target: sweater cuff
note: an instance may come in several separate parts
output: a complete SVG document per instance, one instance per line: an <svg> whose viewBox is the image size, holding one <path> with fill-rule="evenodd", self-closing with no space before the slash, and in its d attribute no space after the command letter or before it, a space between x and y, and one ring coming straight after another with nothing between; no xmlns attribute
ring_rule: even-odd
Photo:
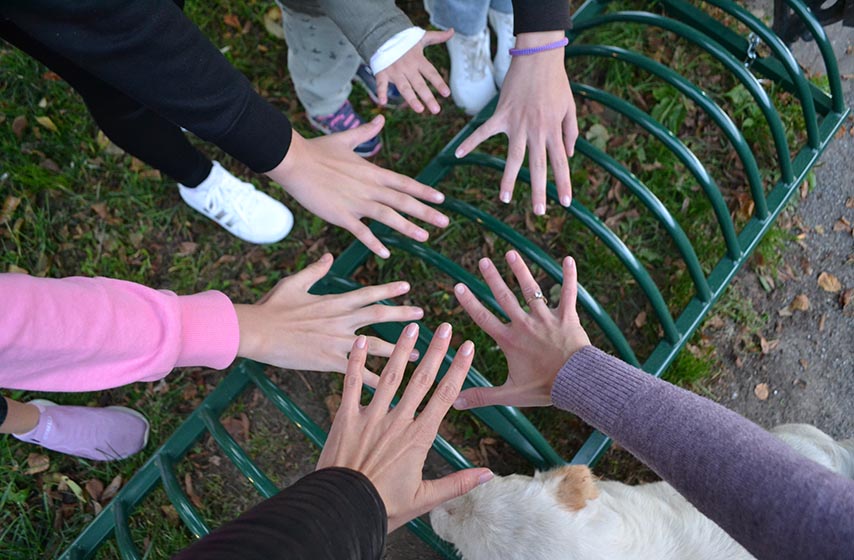
<svg viewBox="0 0 854 560"><path fill-rule="evenodd" d="M592 426L607 434L611 433L618 422L627 403L632 396L654 382L654 378L616 358L605 353L593 346L587 346L573 354L560 370L553 385L551 395L553 404L557 407L575 414Z"/></svg>
<svg viewBox="0 0 854 560"><path fill-rule="evenodd" d="M240 116L224 136L214 139L219 147L258 173L265 173L273 169L283 160L289 149L292 137L292 127L286 116L268 102L252 91L248 97L246 105ZM249 83L246 87L251 88Z"/></svg>
<svg viewBox="0 0 854 560"><path fill-rule="evenodd" d="M568 0L513 0L514 20L514 35L530 32L565 30L572 28L572 21L570 13L570 5Z"/></svg>
<svg viewBox="0 0 854 560"><path fill-rule="evenodd" d="M176 361L175 367L199 366L224 369L236 358L239 342L239 330L236 312L233 305L227 296L217 291L209 291L179 298L182 319L180 352Z"/></svg>

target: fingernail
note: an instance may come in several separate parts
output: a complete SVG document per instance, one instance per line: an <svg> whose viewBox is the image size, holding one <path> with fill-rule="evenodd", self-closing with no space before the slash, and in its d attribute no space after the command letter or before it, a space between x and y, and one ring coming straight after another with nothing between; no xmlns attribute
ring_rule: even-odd
<svg viewBox="0 0 854 560"><path fill-rule="evenodd" d="M365 335L360 335L356 338L355 345L357 348L362 349L366 348L367 340Z"/></svg>
<svg viewBox="0 0 854 560"><path fill-rule="evenodd" d="M575 266L575 262L573 257L569 256L571 257L568 257L569 261L569 265L570 267L574 267Z"/></svg>
<svg viewBox="0 0 854 560"><path fill-rule="evenodd" d="M320 258L321 262L325 262L324 263L329 261L332 260L332 256L330 253L326 253Z"/></svg>
<svg viewBox="0 0 854 560"><path fill-rule="evenodd" d="M466 289L464 284L460 283L456 285L454 289L455 293L461 295L465 293Z"/></svg>
<svg viewBox="0 0 854 560"><path fill-rule="evenodd" d="M474 344L470 341L465 341L458 351L464 356L468 356L471 355L474 349Z"/></svg>
<svg viewBox="0 0 854 560"><path fill-rule="evenodd" d="M414 319L419 319L423 318L424 314L424 310L420 308L416 308L413 312L412 314Z"/></svg>
<svg viewBox="0 0 854 560"><path fill-rule="evenodd" d="M511 199L511 196L509 192L501 192L499 196L500 200L504 203L509 203Z"/></svg>
<svg viewBox="0 0 854 560"><path fill-rule="evenodd" d="M400 282L397 287L397 292L400 293L407 293L411 288L410 284L409 283L404 281L405 282Z"/></svg>
<svg viewBox="0 0 854 560"><path fill-rule="evenodd" d="M416 239L423 242L427 240L429 236L428 232L424 230L420 229L416 231L415 236Z"/></svg>
<svg viewBox="0 0 854 560"><path fill-rule="evenodd" d="M534 210L534 214L536 215L540 215L540 216L545 214L545 205L541 203L539 203L535 205Z"/></svg>
<svg viewBox="0 0 854 560"><path fill-rule="evenodd" d="M444 215L443 214L439 220L439 227L446 227L448 226L450 221L448 217ZM440 201L438 202L443 202L444 200L444 196L442 196Z"/></svg>
<svg viewBox="0 0 854 560"><path fill-rule="evenodd" d="M451 94L450 90L446 90L442 89L440 93L445 97L451 96L449 95Z"/></svg>
<svg viewBox="0 0 854 560"><path fill-rule="evenodd" d="M490 265L489 259L485 258L482 258L479 262L479 268L483 271L489 269Z"/></svg>
<svg viewBox="0 0 854 560"><path fill-rule="evenodd" d="M515 251L509 251L506 256L507 261L510 263L515 263L517 259L518 255Z"/></svg>
<svg viewBox="0 0 854 560"><path fill-rule="evenodd" d="M437 330L437 336L440 338L449 338L451 333L451 325L447 323L443 323Z"/></svg>
<svg viewBox="0 0 854 560"><path fill-rule="evenodd" d="M571 203L571 198L569 195L565 195L561 197L561 204L565 207L569 207Z"/></svg>
<svg viewBox="0 0 854 560"><path fill-rule="evenodd" d="M462 397L458 397L453 404L454 408L459 410L466 409L467 407L467 403L466 399Z"/></svg>
<svg viewBox="0 0 854 560"><path fill-rule="evenodd" d="M464 153L464 151L460 148L459 148L455 151L455 155L458 159L459 158L463 157Z"/></svg>
<svg viewBox="0 0 854 560"><path fill-rule="evenodd" d="M390 257L390 251L386 248L384 247L379 250L379 255L380 257L385 259Z"/></svg>
<svg viewBox="0 0 854 560"><path fill-rule="evenodd" d="M413 323L406 326L404 330L405 336L409 338L413 338L417 335L418 331L418 324Z"/></svg>
<svg viewBox="0 0 854 560"><path fill-rule="evenodd" d="M478 485L481 485L487 482L488 482L494 478L494 474L491 470L487 472L483 473L478 477Z"/></svg>
<svg viewBox="0 0 854 560"><path fill-rule="evenodd" d="M410 361L414 361L418 359L420 355L420 354L417 350L413 350L410 354Z"/></svg>

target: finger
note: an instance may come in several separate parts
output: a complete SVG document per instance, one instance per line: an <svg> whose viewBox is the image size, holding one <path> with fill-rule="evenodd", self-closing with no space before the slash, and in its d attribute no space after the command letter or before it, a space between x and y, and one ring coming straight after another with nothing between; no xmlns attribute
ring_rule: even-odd
<svg viewBox="0 0 854 560"><path fill-rule="evenodd" d="M440 107L428 85L427 84L419 73L412 77L410 83L417 94L432 114L438 114L440 111Z"/></svg>
<svg viewBox="0 0 854 560"><path fill-rule="evenodd" d="M353 330L357 330L365 326L383 323L396 322L407 322L416 321L422 319L424 315L422 308L411 306L401 306L393 305L375 304L375 305L359 309L351 314L350 318Z"/></svg>
<svg viewBox="0 0 854 560"><path fill-rule="evenodd" d="M396 222L404 229L397 229L412 238L424 242L428 236L426 231L413 224L397 212L405 214L409 217L417 219L438 227L446 227L449 222L449 218L437 210L420 201L409 194L389 190L377 194L375 201L381 204L371 208L373 218L382 221L384 214L388 220Z"/></svg>
<svg viewBox="0 0 854 560"><path fill-rule="evenodd" d="M386 414L393 398L401 382L406 365L415 346L419 329L417 323L411 323L404 328L382 373L374 396L370 405L373 415L382 416Z"/></svg>
<svg viewBox="0 0 854 560"><path fill-rule="evenodd" d="M376 78L377 95L379 104L381 106L385 106L387 102L387 97L388 87L389 81L387 72L381 72L375 76Z"/></svg>
<svg viewBox="0 0 854 560"><path fill-rule="evenodd" d="M411 288L410 284L405 281L397 281L384 284L364 287L334 296L340 299L341 304L351 310L353 310L376 303L382 300L398 297L409 292Z"/></svg>
<svg viewBox="0 0 854 560"><path fill-rule="evenodd" d="M444 31L427 31L422 39L424 46L434 45L443 43L450 39L454 34L454 28L450 28Z"/></svg>
<svg viewBox="0 0 854 560"><path fill-rule="evenodd" d="M331 254L326 253L319 259L302 270L290 278L296 286L300 291L308 291L314 284L325 276L329 272L334 260ZM278 291L280 283L272 292Z"/></svg>
<svg viewBox="0 0 854 560"><path fill-rule="evenodd" d="M344 384L341 400L340 410L354 411L359 409L362 388L363 376L367 354L367 339L363 334L357 337L352 346L345 375Z"/></svg>
<svg viewBox="0 0 854 560"><path fill-rule="evenodd" d="M563 130L565 150L568 157L572 157L574 154L574 149L576 141L579 135L578 123L577 122L574 101L572 107L564 119L562 126Z"/></svg>
<svg viewBox="0 0 854 560"><path fill-rule="evenodd" d="M374 119L353 129L342 132L338 132L331 135L337 138L341 142L348 147L349 150L353 150L359 145L377 136L382 130L384 123L384 117L378 114Z"/></svg>
<svg viewBox="0 0 854 560"><path fill-rule="evenodd" d="M548 310L548 306L544 298L534 298L538 294L542 295L542 290L532 275L528 267L519 254L515 251L511 250L506 254L506 259L513 273L522 292L524 301L527 303L533 312L542 312Z"/></svg>
<svg viewBox="0 0 854 560"><path fill-rule="evenodd" d="M513 388L506 385L496 387L476 387L463 390L455 401L453 407L458 410L464 410L496 405L513 406L517 406L520 404L514 394Z"/></svg>
<svg viewBox="0 0 854 560"><path fill-rule="evenodd" d="M355 220L348 226L341 226L349 231L366 247L374 253L385 259L390 256L390 252L386 246L374 235L370 228L359 220Z"/></svg>
<svg viewBox="0 0 854 560"><path fill-rule="evenodd" d="M519 303L517 297L507 285L490 259L484 258L479 261L479 269L496 300L507 316L512 320L520 319L526 315Z"/></svg>
<svg viewBox="0 0 854 560"><path fill-rule="evenodd" d="M404 217L394 209L387 205L378 203L370 206L366 212L366 216L375 220L414 240L422 242L426 241L430 234L425 230ZM415 202L418 205L423 206L423 204ZM426 211L421 213L427 215Z"/></svg>
<svg viewBox="0 0 854 560"><path fill-rule="evenodd" d="M456 158L462 158L473 150L487 139L501 132L498 121L493 117L485 122L479 127L464 141L460 145L455 152Z"/></svg>
<svg viewBox="0 0 854 560"><path fill-rule="evenodd" d="M399 80L400 83L396 83L398 90L413 110L417 113L423 112L424 106L418 98L415 90L408 80Z"/></svg>
<svg viewBox="0 0 854 560"><path fill-rule="evenodd" d="M451 95L450 89L441 75L431 63L425 59L425 64L422 69L422 73L433 87L438 91L438 93L444 97L447 97Z"/></svg>
<svg viewBox="0 0 854 560"><path fill-rule="evenodd" d="M391 189L411 196L418 199L434 203L442 203L445 197L441 192L404 175L387 170L383 170L379 183L383 186ZM449 220L444 216L446 226ZM445 227L439 224L434 224L440 227Z"/></svg>
<svg viewBox="0 0 854 560"><path fill-rule="evenodd" d="M452 329L450 324L444 323L438 327L424 356L413 375L396 409L400 415L411 419L424 397L432 386L449 346Z"/></svg>
<svg viewBox="0 0 854 560"><path fill-rule="evenodd" d="M551 163L560 204L567 208L571 203L571 182L569 166L566 155L566 149L563 143L562 137L558 137L547 143L548 156Z"/></svg>
<svg viewBox="0 0 854 560"><path fill-rule="evenodd" d="M458 397L464 381L471 366L474 354L474 344L470 341L465 341L459 348L451 365L442 379L422 412L416 419L416 423L421 424L424 429L418 433L431 436L429 441L433 440L442 420Z"/></svg>
<svg viewBox="0 0 854 560"><path fill-rule="evenodd" d="M529 164L534 214L540 216L545 215L546 205L546 194L547 164L545 140L542 138L529 138Z"/></svg>
<svg viewBox="0 0 854 560"><path fill-rule="evenodd" d="M484 468L473 468L454 472L439 479L423 482L425 503L421 513L425 513L448 501L466 494L478 486L491 480L495 477L491 470Z"/></svg>
<svg viewBox="0 0 854 560"><path fill-rule="evenodd" d="M464 284L460 283L455 286L454 292L457 299L466 312L478 326L497 342L502 336L505 326L495 315L490 312Z"/></svg>
<svg viewBox="0 0 854 560"><path fill-rule="evenodd" d="M372 356L383 357L387 358L390 357L395 347L395 345L377 337L369 336L368 339L368 353ZM414 349L410 354L409 361L413 361L417 360L420 354L418 350ZM376 375L377 380L380 378ZM376 386L375 384L371 386Z"/></svg>
<svg viewBox="0 0 854 560"><path fill-rule="evenodd" d="M577 270L575 261L572 257L566 256L563 261L563 285L561 291L561 300L558 309L560 315L562 319L569 319L576 315L577 293Z"/></svg>
<svg viewBox="0 0 854 560"><path fill-rule="evenodd" d="M499 199L505 203L509 203L512 198L515 185L516 178L524 160L526 148L524 142L524 138L519 135L510 136L508 147L508 155L500 184Z"/></svg>

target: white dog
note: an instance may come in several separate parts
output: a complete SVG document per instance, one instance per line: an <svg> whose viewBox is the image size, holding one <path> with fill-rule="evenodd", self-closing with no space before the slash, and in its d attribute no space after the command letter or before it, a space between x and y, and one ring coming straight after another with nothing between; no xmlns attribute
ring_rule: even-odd
<svg viewBox="0 0 854 560"><path fill-rule="evenodd" d="M597 480L586 466L565 466L530 477L519 475L499 477L436 509L430 515L431 525L439 536L455 545L465 560L527 559L534 560L599 560L654 559L729 560L754 558L714 523L699 512L667 483L660 482L631 486L618 482ZM854 438L839 444L817 428L800 423L778 426L772 432L797 451L836 472L854 479Z"/></svg>

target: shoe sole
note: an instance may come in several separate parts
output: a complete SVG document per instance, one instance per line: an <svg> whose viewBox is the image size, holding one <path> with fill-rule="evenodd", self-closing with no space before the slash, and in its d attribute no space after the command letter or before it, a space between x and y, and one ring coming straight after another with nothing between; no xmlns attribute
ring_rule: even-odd
<svg viewBox="0 0 854 560"><path fill-rule="evenodd" d="M121 406L110 406L106 409L112 409L121 410L131 414L143 421L146 427L142 449L145 448L148 444L150 432L150 423L144 415L133 409ZM35 400L28 401L27 404L40 404L44 406L59 406L55 402L45 399L33 399Z"/></svg>

